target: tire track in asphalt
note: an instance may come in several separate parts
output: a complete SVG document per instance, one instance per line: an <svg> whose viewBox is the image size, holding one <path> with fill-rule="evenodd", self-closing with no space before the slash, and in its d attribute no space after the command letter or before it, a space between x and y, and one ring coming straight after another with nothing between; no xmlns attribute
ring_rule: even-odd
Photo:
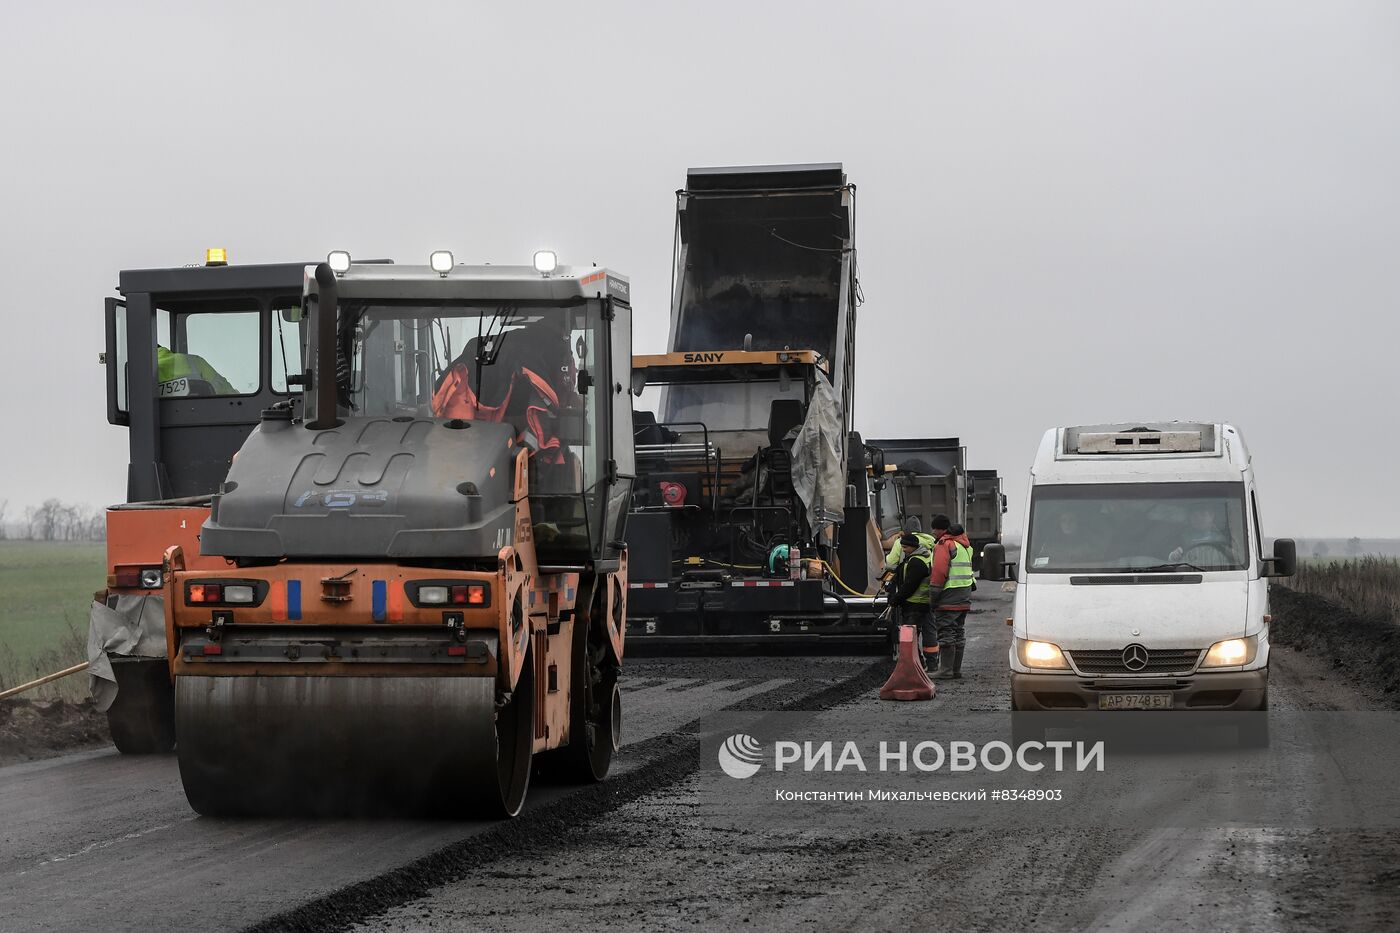
<svg viewBox="0 0 1400 933"><path fill-rule="evenodd" d="M582 825L604 817L627 804L684 780L700 766L698 740L684 732L701 720L693 718L676 730L631 745L628 757L639 759L637 764L596 785L584 787L386 873L346 887L266 919L248 928L256 933L340 929L431 893L434 888L462 879L470 873L542 838L560 838ZM780 686L726 707L730 710L823 710L878 687L889 674L889 663L881 659L862 666L856 661L854 673L817 688L798 680L785 680Z"/></svg>

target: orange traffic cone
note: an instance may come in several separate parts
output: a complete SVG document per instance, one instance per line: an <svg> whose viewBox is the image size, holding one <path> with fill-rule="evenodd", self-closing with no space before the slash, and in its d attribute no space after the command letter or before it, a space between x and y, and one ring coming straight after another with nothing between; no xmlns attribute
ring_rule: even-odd
<svg viewBox="0 0 1400 933"><path fill-rule="evenodd" d="M911 625L901 625L899 632L898 657L894 671L879 693L880 700L912 701L932 699L936 692L935 686L929 679L915 653L915 628Z"/></svg>

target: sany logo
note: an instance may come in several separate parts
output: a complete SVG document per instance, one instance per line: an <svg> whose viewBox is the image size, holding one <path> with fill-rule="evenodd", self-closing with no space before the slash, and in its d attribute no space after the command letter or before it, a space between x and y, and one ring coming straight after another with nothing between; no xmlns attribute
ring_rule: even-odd
<svg viewBox="0 0 1400 933"><path fill-rule="evenodd" d="M750 778L760 770L761 752L761 744L751 736L742 733L731 735L721 746L718 753L718 760L721 768L730 778L743 779Z"/></svg>

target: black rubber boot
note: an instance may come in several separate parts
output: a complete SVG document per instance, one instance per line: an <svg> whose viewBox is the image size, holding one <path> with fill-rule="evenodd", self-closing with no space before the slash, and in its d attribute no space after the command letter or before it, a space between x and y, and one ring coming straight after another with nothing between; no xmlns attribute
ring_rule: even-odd
<svg viewBox="0 0 1400 933"><path fill-rule="evenodd" d="M955 656L956 650L953 645L940 643L940 650L939 654L941 661L938 671L933 677L937 679L952 679L957 676L955 672L956 661Z"/></svg>
<svg viewBox="0 0 1400 933"><path fill-rule="evenodd" d="M952 679L961 679L961 668L964 650L965 645L958 645L953 649L952 672Z"/></svg>

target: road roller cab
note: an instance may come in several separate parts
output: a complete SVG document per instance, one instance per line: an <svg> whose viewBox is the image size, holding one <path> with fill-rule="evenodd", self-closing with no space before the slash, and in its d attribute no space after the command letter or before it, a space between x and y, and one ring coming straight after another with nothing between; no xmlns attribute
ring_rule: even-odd
<svg viewBox="0 0 1400 933"><path fill-rule="evenodd" d="M224 560L223 569L195 568L185 546L170 547L164 565L168 655L176 689L175 718L182 778L191 804L202 813L405 810L514 813L521 807L533 768L565 780L599 780L608 770L620 726L617 686L625 626L626 558L623 531L633 475L629 283L609 270L559 268L546 253L532 267L460 266L438 253L429 266L355 264L334 253L330 262L307 268L300 312L308 332L302 396L268 408L236 456L200 533L199 554Z"/></svg>

